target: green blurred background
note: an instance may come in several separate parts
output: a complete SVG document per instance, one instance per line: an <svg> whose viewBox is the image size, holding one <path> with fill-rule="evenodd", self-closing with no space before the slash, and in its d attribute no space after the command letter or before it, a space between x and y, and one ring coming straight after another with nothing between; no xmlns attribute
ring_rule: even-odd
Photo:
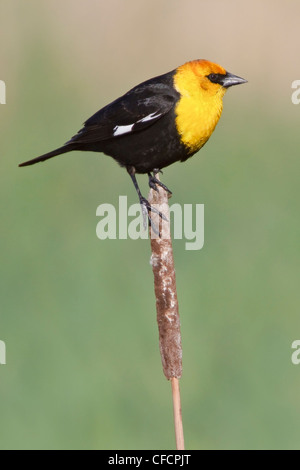
<svg viewBox="0 0 300 470"><path fill-rule="evenodd" d="M190 59L206 58L249 80L249 84L229 90L224 101L224 113L212 138L199 155L184 164L175 164L164 171L164 181L173 191L172 203L205 203L205 245L201 251L185 251L185 240L174 241L174 250L183 339L182 407L187 449L299 449L300 387L300 367L291 363L291 341L300 338L299 249L299 131L300 107L291 103L291 82L299 78L299 25L300 5L298 1L178 0L63 0L0 0L0 77L7 85L7 104L0 106L1 132L1 188L0 339L7 344L7 364L0 366L0 449L174 449L171 388L161 372L149 242L145 240L99 240L96 236L96 207L103 202L117 205L119 195L128 195L129 205L138 201L129 177L111 158L91 153L73 153L33 167L19 169L17 164L61 145L79 129L86 118L137 83L170 70ZM147 177L139 177L143 193L147 194Z"/></svg>

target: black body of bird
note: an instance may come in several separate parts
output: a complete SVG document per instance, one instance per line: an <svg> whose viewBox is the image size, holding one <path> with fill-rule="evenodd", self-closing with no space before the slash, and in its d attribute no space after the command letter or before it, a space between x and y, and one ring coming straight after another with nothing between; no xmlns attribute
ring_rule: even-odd
<svg viewBox="0 0 300 470"><path fill-rule="evenodd" d="M137 191L141 205L148 211L154 210L141 194L134 173L147 173L149 177L149 186L155 189L157 184L167 189L156 177L159 170L177 161L184 161L198 151L206 142L212 133L221 115L223 103L222 99L228 87L247 81L229 73L220 66L205 60L197 60L185 64L170 72L143 82L97 112L85 122L81 130L62 146L56 149L18 166L28 166L74 150L101 152L112 157L122 166L126 168L131 177Z"/></svg>

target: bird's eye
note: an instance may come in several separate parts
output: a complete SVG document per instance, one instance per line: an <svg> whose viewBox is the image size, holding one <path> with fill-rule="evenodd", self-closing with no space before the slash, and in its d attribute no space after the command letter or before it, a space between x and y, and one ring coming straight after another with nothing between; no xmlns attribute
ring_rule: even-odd
<svg viewBox="0 0 300 470"><path fill-rule="evenodd" d="M209 78L210 81L214 83L218 83L219 78L217 74L212 73L208 75L207 78Z"/></svg>

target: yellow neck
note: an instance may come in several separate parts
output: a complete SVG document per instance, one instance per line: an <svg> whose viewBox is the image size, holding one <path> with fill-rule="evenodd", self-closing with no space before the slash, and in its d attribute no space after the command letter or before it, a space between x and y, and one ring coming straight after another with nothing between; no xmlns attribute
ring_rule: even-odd
<svg viewBox="0 0 300 470"><path fill-rule="evenodd" d="M175 112L176 114L176 127L182 141L185 145L192 153L196 152L204 145L211 135L215 128L222 113L223 103L222 98L227 90L220 86L207 86L207 80L194 75L192 68L188 71L185 65L184 70L179 67L174 77L174 86L181 96L176 106Z"/></svg>

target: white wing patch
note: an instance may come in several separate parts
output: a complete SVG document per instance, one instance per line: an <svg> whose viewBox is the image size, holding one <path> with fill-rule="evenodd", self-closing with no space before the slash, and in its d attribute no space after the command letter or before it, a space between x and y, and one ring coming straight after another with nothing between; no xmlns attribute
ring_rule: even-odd
<svg viewBox="0 0 300 470"><path fill-rule="evenodd" d="M154 113L152 113L146 116L140 120L136 122L146 122L158 117L162 115L161 114L157 114L155 111Z"/></svg>
<svg viewBox="0 0 300 470"><path fill-rule="evenodd" d="M122 135L125 134L132 132L133 129L135 125L139 123L151 121L153 119L155 119L161 116L161 114L158 114L155 112L148 115L132 124L128 125L120 126L116 125L113 129L113 135L116 136Z"/></svg>
<svg viewBox="0 0 300 470"><path fill-rule="evenodd" d="M118 125L114 127L113 131L113 135L116 136L124 134L131 132L134 125L135 124L130 124L132 125L118 126Z"/></svg>

